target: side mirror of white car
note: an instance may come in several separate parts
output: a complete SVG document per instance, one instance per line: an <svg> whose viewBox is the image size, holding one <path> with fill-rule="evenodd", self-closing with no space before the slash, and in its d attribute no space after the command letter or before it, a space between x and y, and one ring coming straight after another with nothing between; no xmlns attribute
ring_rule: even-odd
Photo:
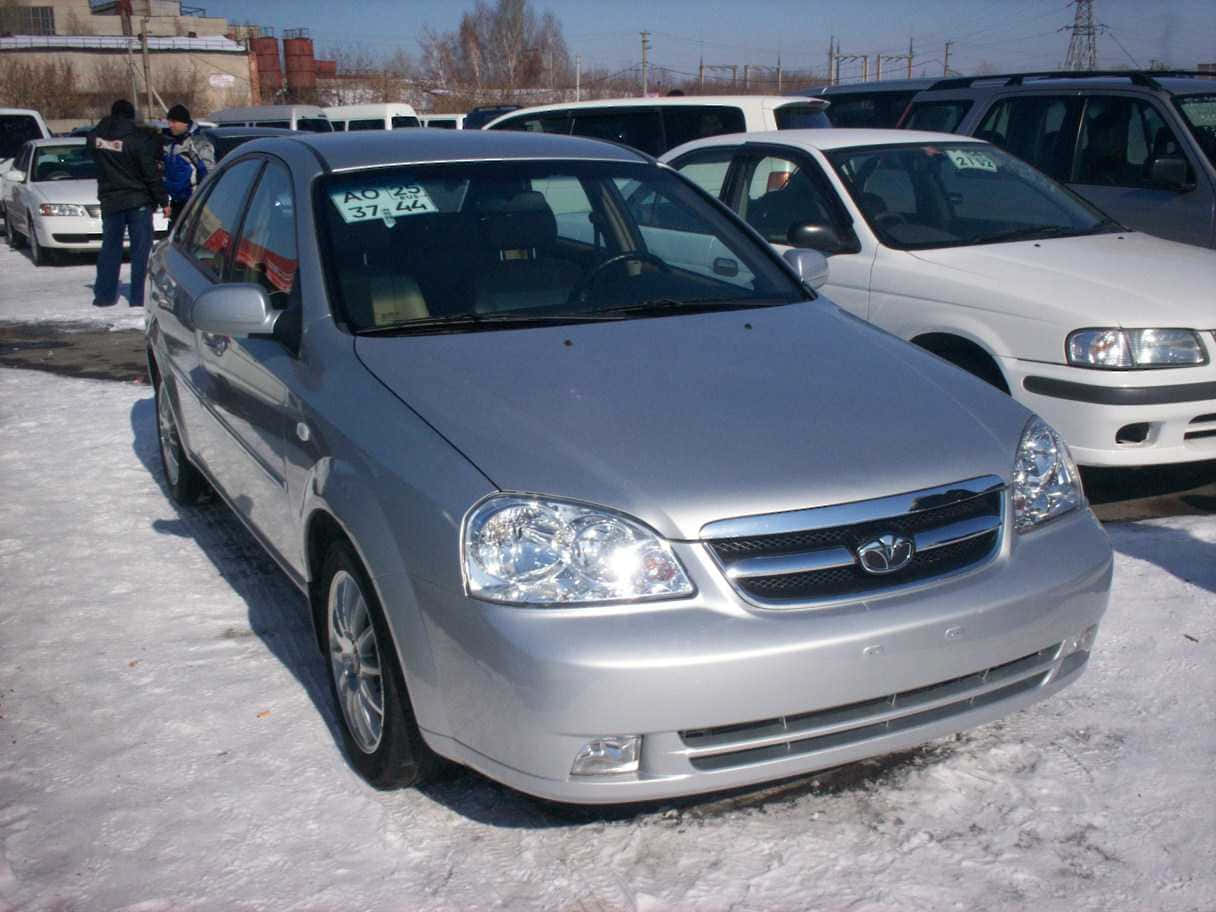
<svg viewBox="0 0 1216 912"><path fill-rule="evenodd" d="M246 337L272 334L278 317L281 312L273 307L261 286L254 284L230 284L213 286L202 293L195 301L190 313L190 322L195 330L210 334L234 337Z"/></svg>
<svg viewBox="0 0 1216 912"><path fill-rule="evenodd" d="M783 257L794 270L803 283L816 290L822 287L827 281L829 273L829 266L827 258L820 251L805 249L791 249L783 252Z"/></svg>

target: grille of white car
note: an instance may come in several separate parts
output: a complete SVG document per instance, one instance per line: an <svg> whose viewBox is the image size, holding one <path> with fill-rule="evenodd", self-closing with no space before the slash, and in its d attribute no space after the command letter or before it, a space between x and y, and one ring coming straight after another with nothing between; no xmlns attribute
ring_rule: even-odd
<svg viewBox="0 0 1216 912"><path fill-rule="evenodd" d="M865 701L804 713L722 726L681 731L678 736L689 751L689 761L696 770L712 771L783 759L842 747L912 729L1009 699L1045 684L1055 671L1056 677L1070 674L1087 661L1089 652L1075 651L1060 660L1061 644L1055 644L1010 662L934 684Z"/></svg>
<svg viewBox="0 0 1216 912"><path fill-rule="evenodd" d="M830 601L872 597L913 584L921 584L974 569L996 555L1003 529L1005 495L1003 481L993 475L931 489L850 504L711 523L702 530L702 537L735 589L749 601L766 607L790 608ZM858 551L883 538L912 540L912 555L905 565L881 574L864 569Z"/></svg>

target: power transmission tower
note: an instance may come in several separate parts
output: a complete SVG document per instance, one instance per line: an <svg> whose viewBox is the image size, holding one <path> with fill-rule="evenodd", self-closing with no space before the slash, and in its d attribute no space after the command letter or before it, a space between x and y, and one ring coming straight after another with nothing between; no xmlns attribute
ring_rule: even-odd
<svg viewBox="0 0 1216 912"><path fill-rule="evenodd" d="M649 39L650 34L647 30L640 33L641 37L642 65L641 63L641 93L642 97L646 97L647 91L648 59L648 52L651 46Z"/></svg>
<svg viewBox="0 0 1216 912"><path fill-rule="evenodd" d="M1074 25L1061 29L1072 33L1063 69L1071 71L1095 70L1097 66L1097 49L1096 40L1097 30L1094 20L1094 0L1073 0L1075 11Z"/></svg>

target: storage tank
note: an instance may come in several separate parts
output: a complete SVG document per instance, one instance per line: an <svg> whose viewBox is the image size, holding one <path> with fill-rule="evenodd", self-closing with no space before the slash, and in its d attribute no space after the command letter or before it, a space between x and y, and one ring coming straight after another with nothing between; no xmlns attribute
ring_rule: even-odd
<svg viewBox="0 0 1216 912"><path fill-rule="evenodd" d="M292 91L311 90L316 88L317 78L313 41L306 37L290 37L283 40L287 88Z"/></svg>
<svg viewBox="0 0 1216 912"><path fill-rule="evenodd" d="M259 86L264 98L270 98L283 88L283 76L279 58L279 47L278 38L271 36L261 36L253 39L252 44L258 68L259 78Z"/></svg>

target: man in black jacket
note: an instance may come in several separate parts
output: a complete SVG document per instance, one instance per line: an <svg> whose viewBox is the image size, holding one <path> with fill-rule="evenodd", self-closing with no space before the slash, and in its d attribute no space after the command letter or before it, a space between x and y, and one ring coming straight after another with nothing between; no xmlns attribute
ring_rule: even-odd
<svg viewBox="0 0 1216 912"><path fill-rule="evenodd" d="M102 247L98 257L93 305L102 307L116 304L125 229L129 235L131 267L129 305L142 308L147 264L153 238L153 214L155 208L168 209L169 201L158 166L162 148L160 136L136 127L134 106L121 98L112 105L110 116L102 120L88 136L87 145L98 166L98 196L101 207L103 230Z"/></svg>

